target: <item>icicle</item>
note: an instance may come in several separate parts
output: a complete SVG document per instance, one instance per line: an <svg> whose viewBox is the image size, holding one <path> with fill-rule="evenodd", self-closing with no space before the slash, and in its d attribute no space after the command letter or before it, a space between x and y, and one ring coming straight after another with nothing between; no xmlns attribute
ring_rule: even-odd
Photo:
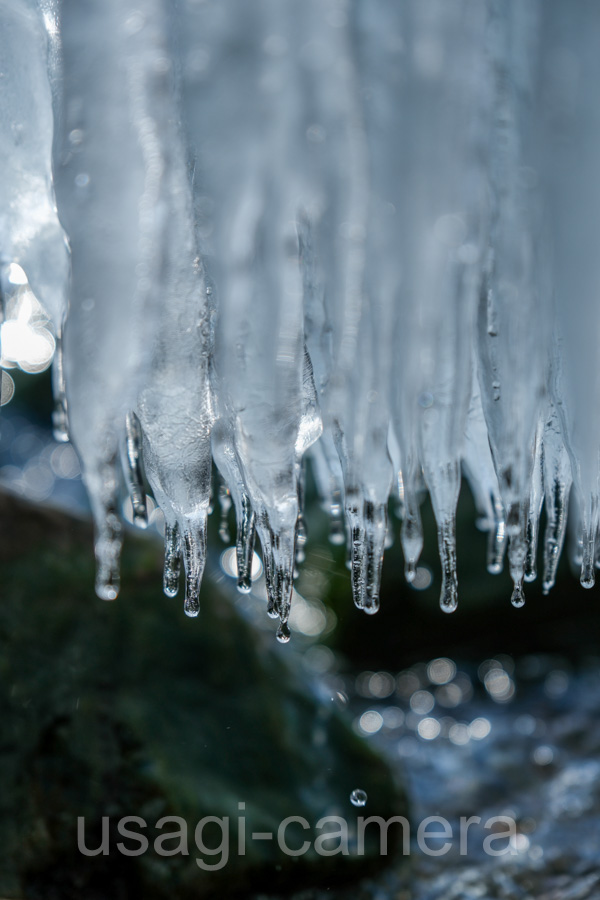
<svg viewBox="0 0 600 900"><path fill-rule="evenodd" d="M243 593L249 593L252 588L252 576L251 578L255 537L255 516L247 493L243 492L240 499L241 513L238 517L237 535L236 539L237 581L238 590Z"/></svg>
<svg viewBox="0 0 600 900"><path fill-rule="evenodd" d="M262 544L268 596L268 613L273 617L278 616L282 623L286 623L289 616L292 596L293 568L294 551L293 546L293 532L276 532L271 529L268 517L264 515L257 517L257 525Z"/></svg>
<svg viewBox="0 0 600 900"><path fill-rule="evenodd" d="M489 137L488 184L491 207L489 230L490 248L485 261L484 279L479 302L476 345L481 399L502 500L506 513L509 565L514 585L513 604L523 605L522 583L525 572L525 539L537 424L545 411L548 374L549 316L544 305L551 293L544 286L539 250L541 223L539 181L534 170L527 179L527 166L536 149L529 124L536 111L537 14L539 5L529 0L492 0L487 38L492 89L491 128Z"/></svg>
<svg viewBox="0 0 600 900"><path fill-rule="evenodd" d="M355 606L360 609L364 609L365 597L365 582L367 571L366 558L365 527L363 515L359 505L359 501L354 495L346 490L346 510L347 528L349 539L349 560L351 575L352 594Z"/></svg>
<svg viewBox="0 0 600 900"><path fill-rule="evenodd" d="M458 589L456 567L456 551L455 518L451 517L442 523L441 527L438 527L438 541L442 570L442 584L440 598L440 606L443 611L449 613L456 611L458 600Z"/></svg>
<svg viewBox="0 0 600 900"><path fill-rule="evenodd" d="M37 0L1 0L0 55L5 84L0 101L0 157L3 163L0 178L0 265L15 265L23 271L33 293L51 319L55 335L59 334L66 308L69 276L69 257L67 241L58 217L53 184L52 151L54 136L52 85L57 61L46 25L51 23L51 17L45 18Z"/></svg>
<svg viewBox="0 0 600 900"><path fill-rule="evenodd" d="M236 539L237 585L239 592L250 593L252 586L251 576L255 533L255 515L240 468L239 461L234 444L231 426L227 419L220 418L215 422L212 432L212 451L215 462L224 480L227 484L235 507L237 527Z"/></svg>
<svg viewBox="0 0 600 900"><path fill-rule="evenodd" d="M97 566L95 586L96 593L101 600L114 600L118 595L120 587L120 556L122 545L122 526L115 507L106 508L104 522L98 523L94 543Z"/></svg>
<svg viewBox="0 0 600 900"><path fill-rule="evenodd" d="M585 504L582 520L581 540L582 550L582 557L580 583L584 588L589 589L593 587L595 583L595 538L598 525L598 511L597 496L591 494L589 502Z"/></svg>
<svg viewBox="0 0 600 900"><path fill-rule="evenodd" d="M126 415L125 426L124 467L127 486L132 505L134 523L139 527L146 528L148 524L146 498L142 473L142 438L139 420L135 414L131 412Z"/></svg>
<svg viewBox="0 0 600 900"><path fill-rule="evenodd" d="M379 608L379 597L382 569L387 531L387 506L382 504L377 505L369 501L365 501L364 510L366 558L366 573L363 603L362 607L367 614L375 614Z"/></svg>
<svg viewBox="0 0 600 900"><path fill-rule="evenodd" d="M581 567L580 580L583 587L590 588L594 585L595 538L598 524L598 494L600 430L598 417L592 413L600 404L600 381L597 362L600 315L597 298L599 259L591 235L596 234L600 223L600 199L596 188L600 134L599 122L589 111L594 105L600 79L600 62L597 51L600 23L585 3L571 4L568 9L558 2L543 5L545 14L541 56L540 79L543 85L540 121L540 139L545 151L543 171L548 194L546 219L552 251L549 255L555 304L552 398L560 421L561 436L569 455L574 488L573 509L578 526L573 531L576 541L572 555ZM561 460L560 470L556 462L552 483L557 482L558 495L555 514L556 548L564 533L563 515L570 484L566 461ZM548 583L554 580L556 562L548 576Z"/></svg>
<svg viewBox="0 0 600 900"><path fill-rule="evenodd" d="M94 546L97 564L95 590L99 598L105 600L114 600L118 596L120 585L120 556L122 545L122 525L117 511L118 507L117 498L118 489L116 473L116 458L100 467L94 478L88 473L87 478L87 486L92 498L95 527L95 539Z"/></svg>
<svg viewBox="0 0 600 900"><path fill-rule="evenodd" d="M525 530L525 519L524 504L514 504L509 508L507 516L508 554L509 570L513 583L513 590L511 596L511 602L514 607L519 608L525 604L525 597L523 587L526 553Z"/></svg>
<svg viewBox="0 0 600 900"><path fill-rule="evenodd" d="M304 350L302 384L302 402L298 427L298 432L295 443L296 463L296 478L298 501L298 514L295 533L295 564L298 565L305 560L305 547L308 536L304 516L304 502L306 471L305 454L320 437L323 431L322 418L318 403L312 363L305 345Z"/></svg>
<svg viewBox="0 0 600 900"><path fill-rule="evenodd" d="M150 133L156 153L161 148L167 156L162 167L155 159L156 175L160 174L160 213L153 215L166 226L159 252L161 263L158 282L162 302L155 314L158 327L148 350L152 363L140 386L135 409L142 431L145 472L155 498L169 525L177 523L178 533L170 532L171 545L167 547L169 584L176 584L177 552L181 544L185 573L184 612L191 617L197 616L200 608L199 594L206 560L207 521L212 475L210 438L214 415L209 379L209 363L212 346L212 334L203 267L198 255L194 218L192 186L183 134L174 117L170 115L160 134ZM161 99L166 98L169 109L177 103L180 85L175 81L175 67L163 63L170 55L169 30L164 29L165 46L161 47L159 72L165 73L156 88ZM181 389L180 372L186 372L185 389ZM158 8L164 13L168 6L160 3Z"/></svg>
<svg viewBox="0 0 600 900"><path fill-rule="evenodd" d="M272 548L271 536L267 526L264 523L262 528L257 528L261 540L262 552L267 598L267 613L270 618L278 618L279 614L277 603L277 587L276 580L277 576L274 567Z"/></svg>
<svg viewBox="0 0 600 900"><path fill-rule="evenodd" d="M506 544L506 529L504 511L497 478L489 445L489 440L481 403L480 391L477 379L474 374L472 394L466 425L463 464L464 471L471 488L479 516L478 527L488 532L487 567L490 574L498 574L502 571Z"/></svg>
<svg viewBox="0 0 600 900"><path fill-rule="evenodd" d="M329 433L325 432L320 440L310 448L310 458L313 465L313 472L317 486L321 507L329 515L329 542L335 546L343 545L346 541L344 525L343 480L339 459Z"/></svg>
<svg viewBox="0 0 600 900"><path fill-rule="evenodd" d="M513 582L513 590L511 596L511 602L514 607L519 608L525 604L525 595L523 589L523 585L527 547L525 537L525 527L526 517L524 508L525 504L521 504L514 504L509 508L507 518L507 531L509 539L508 550L509 571Z"/></svg>
<svg viewBox="0 0 600 900"><path fill-rule="evenodd" d="M179 527L183 540L183 556L185 572L185 590L184 611L188 617L196 617L200 609L199 593L206 560L206 513L187 518L179 523Z"/></svg>
<svg viewBox="0 0 600 900"><path fill-rule="evenodd" d="M544 541L544 559L543 590L546 595L554 585L559 561L564 542L567 522L568 504L572 481L571 464L561 433L559 421L553 405L545 427L543 440L544 448L544 477L545 505L547 520Z"/></svg>
<svg viewBox="0 0 600 900"><path fill-rule="evenodd" d="M442 582L440 598L440 606L443 611L449 613L456 611L458 600L458 592L456 566L456 548L455 521L456 507L460 485L460 473L459 468L457 464L431 470L426 474L438 527L438 543L442 569Z"/></svg>
<svg viewBox="0 0 600 900"><path fill-rule="evenodd" d="M360 493L346 490L346 514L349 543L348 547L353 600L357 608L362 609L368 614L375 614L379 608L379 594L387 528L387 506L369 500L361 501Z"/></svg>
<svg viewBox="0 0 600 900"><path fill-rule="evenodd" d="M61 4L62 34L64 88L69 101L65 103L63 152L56 173L56 190L62 219L69 232L72 251L72 295L64 332L64 369L70 433L80 458L93 509L103 506L101 479L95 474L118 453L126 413L136 407L138 392L150 370L151 350L161 320L163 252L172 224L165 215L164 194L169 152L167 142L171 112L168 72L156 70L156 60L164 55L162 6L158 0L147 2L142 21L135 3L126 0L92 0L84 5L68 2ZM114 536L105 541L103 517L96 515L97 543L115 548L121 543L115 516L110 529ZM107 582L106 568L99 557L99 583ZM116 562L110 564L109 585L116 584Z"/></svg>
<svg viewBox="0 0 600 900"><path fill-rule="evenodd" d="M547 517L546 530L544 538L544 573L543 590L546 595L554 586L558 564L564 543L567 524L567 512L571 485L570 470L569 473L569 480L554 476L553 480L546 486L546 513Z"/></svg>
<svg viewBox="0 0 600 900"><path fill-rule="evenodd" d="M165 546L163 580L163 589L166 596L173 598L178 594L182 554L181 547L179 527L175 521L171 523L165 522Z"/></svg>
<svg viewBox="0 0 600 900"><path fill-rule="evenodd" d="M537 576L537 552L540 516L544 496L543 481L543 458L544 450L542 437L543 433L543 421L540 420L536 437L534 458L529 501L527 512L526 537L526 553L524 578L527 583L535 580Z"/></svg>
<svg viewBox="0 0 600 900"><path fill-rule="evenodd" d="M56 337L56 346L52 372L54 407L52 414L52 425L54 438L58 443L69 442L68 416L66 391L64 373L63 347L62 336L60 332Z"/></svg>
<svg viewBox="0 0 600 900"><path fill-rule="evenodd" d="M442 571L441 609L452 612L457 602L455 519L461 464L472 489L480 527L488 532L487 569L499 573L507 550L515 607L524 604L523 583L535 579L540 510L546 502L543 592L554 585L572 492L572 551L583 587L591 587L600 564L599 515L600 480L599 261L594 242L600 228L600 120L593 115L600 83L600 20L589 3L554 0L412 0L345 4L343 17L325 0L232 0L174 5L164 0L0 0L0 52L6 88L0 97L0 256L3 362L34 371L49 363L54 345L55 436L76 446L95 519L98 594L116 597L121 531L114 460L120 447L136 523L147 520L142 468L165 518L164 592L174 597L184 556L187 615L197 615L211 500L211 451L220 475L220 536L229 543L228 514L235 506L238 590L251 591L255 531L262 545L269 614L279 620L277 639L288 641L294 570L306 553L303 462L309 453L321 505L330 517L330 541L347 547L354 604L372 614L378 606L389 496L396 479L406 577L413 581L424 542L420 505L426 481L436 518ZM65 319L70 263L72 296ZM199 34L211 54L198 51Z"/></svg>

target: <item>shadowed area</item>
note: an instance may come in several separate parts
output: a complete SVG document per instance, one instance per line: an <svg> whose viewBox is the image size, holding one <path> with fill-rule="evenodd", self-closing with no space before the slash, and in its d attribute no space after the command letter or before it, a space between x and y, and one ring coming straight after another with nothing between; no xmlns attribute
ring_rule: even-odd
<svg viewBox="0 0 600 900"><path fill-rule="evenodd" d="M318 857L313 850L295 859L280 852L274 841L247 841L245 856L236 855L239 802L245 802L246 831L275 831L285 816L304 816L313 826L320 817L333 813L346 817L351 827L359 812L350 803L350 794L358 786L369 794L368 815L405 815L406 804L386 765L347 726L331 701L320 700L297 666L294 671L271 643L242 620L220 587L205 588L201 617L194 623L185 618L178 603L161 596L156 575L161 553L154 541L129 539L125 544L123 597L114 603L102 603L94 597L90 525L50 509L37 509L9 496L0 496L2 599L0 607L0 670L2 674L0 760L0 895L31 898L206 897L242 894L249 881L254 889L309 884L317 877L320 885L365 873L379 859L367 833L365 858ZM206 815L231 817L229 861L213 874L198 869L192 829ZM152 851L156 820L169 815L183 816L188 822L189 856L162 857ZM151 850L135 858L117 852L116 821L129 814L143 817ZM77 850L76 817L86 816L88 848L101 846L100 817L110 816L110 854L86 858ZM305 835L291 826L286 834L290 847L300 846ZM204 835L207 847L218 847L220 836L206 827ZM221 856L205 857L208 863L218 862Z"/></svg>

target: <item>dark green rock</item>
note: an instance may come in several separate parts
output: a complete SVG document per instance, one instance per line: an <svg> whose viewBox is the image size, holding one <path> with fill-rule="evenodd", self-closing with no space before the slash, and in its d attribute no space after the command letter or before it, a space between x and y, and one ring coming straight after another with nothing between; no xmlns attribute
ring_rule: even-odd
<svg viewBox="0 0 600 900"><path fill-rule="evenodd" d="M252 831L274 831L285 816L303 816L313 827L321 816L334 813L354 822L358 814L388 816L406 814L405 798L386 766L352 731L331 702L325 706L284 652L244 622L222 588L207 579L199 621L185 618L180 601L169 600L161 594L160 549L155 542L128 537L124 553L121 598L110 604L94 598L92 537L88 524L52 510L33 508L12 497L0 496L1 547L0 662L0 897L108 899L229 897L255 890L280 889L354 878L381 864L377 841L368 841L364 857L318 856L313 849L297 859L282 854L274 841L251 841ZM193 826L205 816L230 816L228 864L211 874L198 868ZM188 823L189 856L162 857L153 851L154 825L161 816L182 816ZM139 857L125 856L117 850L116 821L127 814L146 819L150 850ZM85 817L87 847L99 847L101 816L110 816L110 854L88 857L78 851L76 833L78 815ZM246 855L236 853L238 816L246 814ZM365 789L370 799L365 810L356 810L348 799L353 788ZM289 844L315 838L316 832L294 835L290 828Z"/></svg>

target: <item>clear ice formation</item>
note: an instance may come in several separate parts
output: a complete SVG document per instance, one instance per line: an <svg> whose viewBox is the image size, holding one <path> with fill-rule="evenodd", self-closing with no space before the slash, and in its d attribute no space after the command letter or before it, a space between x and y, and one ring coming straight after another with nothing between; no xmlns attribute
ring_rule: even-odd
<svg viewBox="0 0 600 900"><path fill-rule="evenodd" d="M78 450L96 524L97 594L111 600L118 594L122 492L130 494L135 524L146 525L146 485L165 516L164 591L175 597L183 564L186 614L198 615L214 460L220 479L221 535L228 541L228 512L235 509L238 588L250 591L253 546L261 541L270 615L279 619L278 639L286 642L295 566L305 557L304 472L309 459L322 505L331 515L331 542L347 544L353 602L370 615L377 610L391 496L400 519L407 580L413 580L424 540L419 507L428 491L436 518L442 574L441 608L448 613L457 607L455 512L463 474L472 488L480 527L489 533L487 569L498 574L507 558L515 607L524 604L524 583L536 579L539 540L544 592L553 587L570 511L572 560L589 588L599 565L600 337L599 256L595 243L600 227L600 7L592 0L180 0L0 0L0 287L5 315L33 294L55 331L55 431Z"/></svg>

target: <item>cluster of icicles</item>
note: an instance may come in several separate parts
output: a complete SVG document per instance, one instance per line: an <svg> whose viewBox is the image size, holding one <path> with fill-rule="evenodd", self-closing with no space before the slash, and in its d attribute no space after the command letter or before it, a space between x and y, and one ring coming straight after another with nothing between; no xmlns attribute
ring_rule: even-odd
<svg viewBox="0 0 600 900"><path fill-rule="evenodd" d="M240 591L250 590L254 534L260 539L271 615L280 619L278 638L286 641L295 561L303 552L303 464L309 455L324 507L331 513L333 542L348 541L354 602L368 613L377 611L390 494L398 498L407 579L413 580L423 541L419 506L427 489L437 519L442 572L441 609L457 607L455 513L462 472L469 481L489 541L488 569L499 573L506 551L517 607L524 602L523 581L535 579L539 518L545 502L544 591L553 585L564 538L571 487L572 552L585 587L592 587L598 552L600 348L600 4L592 0L58 0L0 0L0 258L4 307L14 309L22 294L33 293L48 313L57 342L54 370L57 435L72 440L79 454L96 526L97 594L116 598L122 529L119 513L123 471L138 524L146 520L144 478L165 516L164 590L175 596L183 559L186 614L198 614L213 459L237 516L237 564Z"/></svg>

